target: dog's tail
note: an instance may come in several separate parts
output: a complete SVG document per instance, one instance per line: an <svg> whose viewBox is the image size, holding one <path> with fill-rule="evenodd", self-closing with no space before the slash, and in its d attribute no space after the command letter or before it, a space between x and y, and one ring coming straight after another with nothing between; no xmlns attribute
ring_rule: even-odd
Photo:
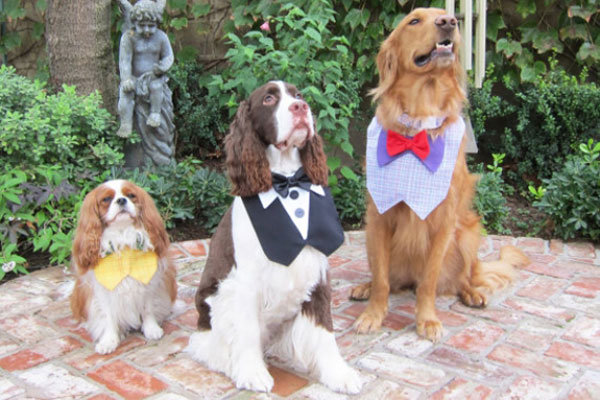
<svg viewBox="0 0 600 400"><path fill-rule="evenodd" d="M514 268L524 266L530 263L529 259L521 250L512 245L508 245L501 248L499 260L486 262L478 261L471 278L471 282L473 286L485 289L491 292L506 286L514 280L516 273Z"/></svg>

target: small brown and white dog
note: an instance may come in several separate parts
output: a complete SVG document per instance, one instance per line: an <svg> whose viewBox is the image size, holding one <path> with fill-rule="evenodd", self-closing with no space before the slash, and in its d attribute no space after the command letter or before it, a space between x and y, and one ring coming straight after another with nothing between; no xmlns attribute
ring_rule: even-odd
<svg viewBox="0 0 600 400"><path fill-rule="evenodd" d="M363 384L357 372L346 364L339 352L333 331L330 303L331 297L328 275L328 255L343 242L343 234L332 199L326 186L328 175L321 139L315 132L312 113L295 86L279 81L272 81L257 89L240 105L225 142L227 171L236 196L231 207L221 221L211 241L210 251L196 296L196 306L199 312L199 332L192 335L187 351L195 359L229 376L238 388L259 391L270 391L274 383L264 360L264 354L271 355L314 376L332 390L357 394Z"/></svg>
<svg viewBox="0 0 600 400"><path fill-rule="evenodd" d="M141 329L146 339L155 340L163 337L162 321L170 314L177 290L174 265L167 255L170 243L164 224L152 199L145 191L131 182L123 180L111 180L100 185L87 194L83 202L72 249L72 262L77 278L70 300L72 313L77 320L85 322L85 326L96 343L95 352L105 355L115 350L128 329Z"/></svg>
<svg viewBox="0 0 600 400"><path fill-rule="evenodd" d="M456 19L440 9L418 8L409 13L382 44L377 57L380 85L372 92L378 103L375 117L369 126L367 144L367 185L369 192L366 219L366 235L368 259L373 281L353 288L351 299L369 299L369 304L354 324L358 332L369 332L379 329L387 312L389 291L410 287L416 287L416 329L419 335L436 342L442 335L442 325L436 314L435 299L437 294L457 294L465 305L481 308L487 304L487 295L510 282L513 276L513 267L528 263L528 258L514 246L501 249L499 262L481 262L477 256L480 240L479 218L471 208L476 177L468 172L465 157L465 125L461 116L465 95L463 87L464 73L459 62L458 51L460 39Z"/></svg>

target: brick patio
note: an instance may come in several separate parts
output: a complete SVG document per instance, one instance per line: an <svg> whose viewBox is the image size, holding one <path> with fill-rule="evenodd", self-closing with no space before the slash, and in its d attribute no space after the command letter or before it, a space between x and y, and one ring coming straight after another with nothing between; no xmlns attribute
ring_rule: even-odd
<svg viewBox="0 0 600 400"><path fill-rule="evenodd" d="M485 399L600 399L600 251L591 244L493 236L484 239L480 251L481 258L495 258L502 243L514 243L529 255L534 263L519 271L517 283L492 297L490 306L482 310L466 308L454 297L439 297L437 305L445 330L441 342L435 345L416 336L413 311L415 296L407 290L390 298L390 312L380 333L356 336L350 325L366 304L347 300L351 285L369 280L363 232L347 232L345 244L330 258L332 269L334 324L340 348L345 358L361 372L365 385L360 395L348 396L333 393L310 378L299 375L281 365L272 365L270 370L275 379L275 388L270 395L238 391L226 376L208 370L181 353L195 327L197 314L192 300L205 262L208 241L203 240L175 243L171 251L178 260L179 297L183 306L165 325L165 337L157 342L147 342L140 333L131 334L112 355L95 355L89 336L70 317L68 299L73 277L62 268L49 268L0 285L0 400L29 398L126 399L282 399Z"/></svg>

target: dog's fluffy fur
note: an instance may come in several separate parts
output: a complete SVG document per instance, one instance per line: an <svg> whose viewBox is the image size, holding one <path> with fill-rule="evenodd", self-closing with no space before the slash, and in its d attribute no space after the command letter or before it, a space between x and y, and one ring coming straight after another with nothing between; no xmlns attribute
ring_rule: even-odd
<svg viewBox="0 0 600 400"><path fill-rule="evenodd" d="M310 246L305 246L288 267L269 260L263 250L241 197L253 196L272 189L271 171L288 177L302 166L313 184L325 186L327 181L327 168L320 137L315 133L312 113L296 87L280 81L272 81L258 88L240 105L225 142L228 174L236 196L232 206L220 223L211 241L210 253L196 296L196 305L199 312L198 326L202 331L191 336L187 352L195 359L231 377L238 388L259 391L270 391L274 383L264 360L265 353L316 376L324 384L336 391L357 393L362 385L359 375L342 359L337 347L331 319L327 256ZM278 229L279 220L272 220L272 229Z"/></svg>
<svg viewBox="0 0 600 400"><path fill-rule="evenodd" d="M478 217L471 208L476 177L468 172L464 153L465 139L463 138L447 198L423 221L403 201L381 215L369 196L367 205L366 232L368 259L373 281L354 288L350 296L355 299L369 299L368 306L354 324L358 332L367 332L379 329L387 312L389 291L412 286L416 288L416 327L418 334L436 342L442 336L442 325L435 312L435 294L457 294L467 306L482 307L487 304L487 294L513 280L513 266L525 264L529 261L518 249L511 247L502 248L499 262L484 263L477 259L481 228ZM372 93L378 102L376 116L383 128L411 136L417 133L397 121L403 113L416 120L430 117L445 117L444 123L437 129L427 131L430 136L442 135L445 128L459 119L465 98L463 86L463 74L458 57L459 36L455 17L445 15L445 10L420 8L413 11L402 20L398 26L382 44L377 59L379 74L379 85Z"/></svg>
<svg viewBox="0 0 600 400"><path fill-rule="evenodd" d="M95 348L96 352L104 354L113 352L129 329L141 329L146 338L154 340L164 336L160 324L170 313L177 291L175 266L168 256L169 239L162 220L151 198L143 189L128 181L112 180L99 185L85 197L81 210L72 250L72 264L77 277L70 303L74 319L85 322L85 326L96 343ZM154 251L158 258L158 268L148 285L126 276L113 290L108 290L97 281L94 270L101 258L111 253L118 252L126 248Z"/></svg>

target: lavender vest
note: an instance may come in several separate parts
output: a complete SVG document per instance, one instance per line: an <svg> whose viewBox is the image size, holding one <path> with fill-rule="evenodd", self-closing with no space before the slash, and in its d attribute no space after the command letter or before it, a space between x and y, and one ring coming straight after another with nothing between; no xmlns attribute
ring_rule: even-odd
<svg viewBox="0 0 600 400"><path fill-rule="evenodd" d="M446 198L465 129L465 124L462 118L447 127L442 136L430 143L432 149L428 160L421 161L410 150L389 159L387 155L382 154L382 149L387 138L387 133L374 116L367 130L367 188L378 210L382 214L397 204L403 201L423 220Z"/></svg>

